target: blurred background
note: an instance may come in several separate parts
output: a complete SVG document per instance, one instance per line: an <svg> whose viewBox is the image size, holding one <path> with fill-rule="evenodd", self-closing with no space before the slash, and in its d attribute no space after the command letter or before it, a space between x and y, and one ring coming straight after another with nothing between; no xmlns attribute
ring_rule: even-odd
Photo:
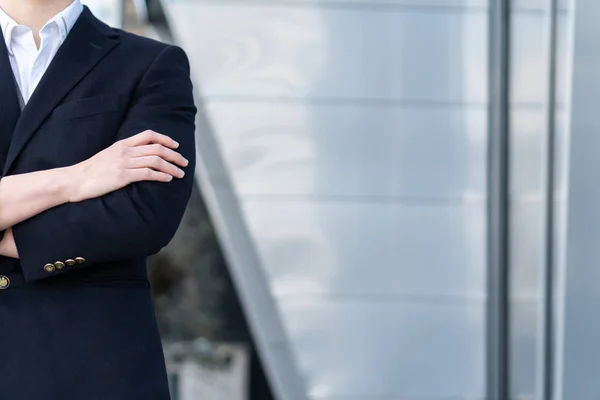
<svg viewBox="0 0 600 400"><path fill-rule="evenodd" d="M596 400L600 398L600 245L600 184L600 1L590 0L86 0L93 12L109 24L184 47L190 58L199 111L197 126L197 186L176 239L148 262L175 400Z"/></svg>

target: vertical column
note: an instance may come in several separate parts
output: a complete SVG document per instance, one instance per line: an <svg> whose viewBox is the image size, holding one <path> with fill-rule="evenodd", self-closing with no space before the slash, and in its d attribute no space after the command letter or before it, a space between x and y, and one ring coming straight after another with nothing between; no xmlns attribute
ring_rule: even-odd
<svg viewBox="0 0 600 400"><path fill-rule="evenodd" d="M564 78L568 75L567 25L571 20L572 8L568 1L539 0L535 1L514 0L511 4L510 89L510 152L509 257L510 279L510 398L548 399L553 397L553 343L556 339L552 328L555 324L556 284L562 279L555 269L562 259L564 231L565 187L565 152L568 142L568 131L565 126L568 81Z"/></svg>
<svg viewBox="0 0 600 400"><path fill-rule="evenodd" d="M553 395L554 335L554 313L555 305L554 300L555 256L555 197L556 113L557 102L556 98L557 90L556 85L557 67L557 34L558 0L549 0L549 8L548 31L549 36L548 57L548 98L546 110L547 132L546 149L546 172L544 200L545 208L544 218L545 222L544 251L543 257L544 261L542 275L543 300L541 318L542 337L540 351L540 372L539 389L541 393L541 398L545 400L552 400Z"/></svg>
<svg viewBox="0 0 600 400"><path fill-rule="evenodd" d="M490 111L489 115L488 164L489 171L488 184L488 290L487 331L487 398L491 400L508 399L508 283L509 279L508 256L508 209L509 183L508 166L509 144L508 136L509 78L509 0L500 0L490 3L490 83L489 97Z"/></svg>

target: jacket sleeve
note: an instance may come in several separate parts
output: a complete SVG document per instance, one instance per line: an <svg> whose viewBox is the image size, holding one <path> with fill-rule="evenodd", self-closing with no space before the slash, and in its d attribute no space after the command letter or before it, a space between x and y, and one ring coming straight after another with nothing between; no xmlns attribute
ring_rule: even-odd
<svg viewBox="0 0 600 400"><path fill-rule="evenodd" d="M45 278L88 266L149 255L156 253L170 242L180 223L192 190L195 161L195 108L188 60L183 50L175 46L169 46L162 50L153 62L138 85L129 110L118 134L117 141L132 136L147 129L153 130L171 137L179 143L178 150L189 162L183 179L174 178L170 183L152 182L138 182L104 196L76 203L68 203L48 210L14 226L13 232L25 280L31 281Z"/></svg>

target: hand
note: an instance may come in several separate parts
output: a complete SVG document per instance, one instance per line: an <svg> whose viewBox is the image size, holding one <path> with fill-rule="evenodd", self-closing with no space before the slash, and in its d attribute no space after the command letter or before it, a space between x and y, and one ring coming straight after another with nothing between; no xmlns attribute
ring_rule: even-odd
<svg viewBox="0 0 600 400"><path fill-rule="evenodd" d="M129 138L121 140L87 160L65 169L69 181L67 197L69 202L77 202L98 197L122 188L134 182L143 181L169 182L174 178L183 178L184 172L177 166L184 167L188 165L188 161L174 150L180 145L167 136L148 130Z"/></svg>

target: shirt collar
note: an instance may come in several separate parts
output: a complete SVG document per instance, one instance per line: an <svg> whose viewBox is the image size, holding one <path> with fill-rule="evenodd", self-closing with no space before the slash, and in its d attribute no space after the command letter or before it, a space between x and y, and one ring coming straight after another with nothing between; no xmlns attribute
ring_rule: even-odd
<svg viewBox="0 0 600 400"><path fill-rule="evenodd" d="M74 0L71 4L48 21L46 23L42 28L43 31L48 26L52 24L56 24L62 41L64 41L81 14L84 8L80 0ZM9 16L8 16L0 6L0 26L9 53L12 54L12 37L14 28L21 26Z"/></svg>

